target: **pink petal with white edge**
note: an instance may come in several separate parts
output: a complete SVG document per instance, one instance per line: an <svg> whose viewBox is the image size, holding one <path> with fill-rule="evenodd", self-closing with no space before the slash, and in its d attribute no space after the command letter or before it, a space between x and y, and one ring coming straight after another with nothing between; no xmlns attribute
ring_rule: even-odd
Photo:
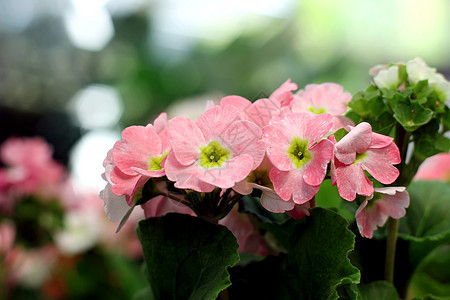
<svg viewBox="0 0 450 300"><path fill-rule="evenodd" d="M309 141L308 145L311 146L313 145L325 135L331 128L333 124L332 123L332 117L330 114L322 113L324 114L315 115L310 121L306 129L305 136Z"/></svg>
<svg viewBox="0 0 450 300"><path fill-rule="evenodd" d="M253 189L253 187L250 182L247 181L247 178L244 179L236 183L232 188L234 191L242 195L248 195L252 193Z"/></svg>
<svg viewBox="0 0 450 300"><path fill-rule="evenodd" d="M221 106L216 106L205 111L195 122L195 123L203 134L204 138L206 144L212 140L222 135L232 123L238 120L241 120L240 113L238 109L232 105L225 105Z"/></svg>
<svg viewBox="0 0 450 300"><path fill-rule="evenodd" d="M104 202L104 208L106 215L111 222L120 222L130 207L127 202L125 196L118 196L113 193L111 189L113 187L108 183L105 188L105 189L100 192L100 197Z"/></svg>
<svg viewBox="0 0 450 300"><path fill-rule="evenodd" d="M195 123L191 120L185 117L176 117L169 121L168 134L173 153L179 163L183 165L187 166L195 162L198 158L200 154L199 149L199 145L205 144L205 139L201 131Z"/></svg>
<svg viewBox="0 0 450 300"><path fill-rule="evenodd" d="M278 123L274 123L276 124L269 125L263 128L263 132L262 139L265 142L267 155L274 166L283 171L289 171L292 167L292 163L287 153L290 143L289 139L285 135L286 130Z"/></svg>
<svg viewBox="0 0 450 300"><path fill-rule="evenodd" d="M372 135L372 129L370 123L362 122L355 127L346 135L338 142L335 145L335 157L340 161L345 164L351 164L355 161L356 157L356 153L361 153L365 152L368 148L370 144Z"/></svg>
<svg viewBox="0 0 450 300"><path fill-rule="evenodd" d="M317 192L321 186L311 186L304 182L303 177L303 170L294 169L290 171L281 171L276 168L274 168L270 171L269 176L274 186L275 191L282 199L287 201L291 199L297 204L302 204L307 202L312 199Z"/></svg>
<svg viewBox="0 0 450 300"><path fill-rule="evenodd" d="M306 164L304 168L303 177L304 181L309 185L316 186L321 184L324 179L326 175L327 167L333 155L333 150L334 146L332 142L328 140L322 140L317 144L310 149L309 150L312 156L312 160Z"/></svg>
<svg viewBox="0 0 450 300"><path fill-rule="evenodd" d="M160 138L156 133L152 125L147 125L146 127L140 126L131 126L124 129L122 133L122 137L123 141L117 141L113 148L113 159L116 166L124 173L130 175L134 175L137 173L131 168L133 167L148 170L149 157L161 155L161 142Z"/></svg>
<svg viewBox="0 0 450 300"><path fill-rule="evenodd" d="M246 178L252 170L253 164L253 160L251 156L247 154L243 154L226 161L225 161L221 167L206 169L200 167L196 167L193 171L193 175L202 181L221 188L224 189L230 188L234 186L236 182L238 182Z"/></svg>
<svg viewBox="0 0 450 300"><path fill-rule="evenodd" d="M246 121L236 121L229 125L227 129L219 136L219 143L232 151L233 156L247 154L253 157L253 163L252 170L257 168L260 164L264 157L266 148L265 143L261 139L262 132L260 128L252 122Z"/></svg>
<svg viewBox="0 0 450 300"><path fill-rule="evenodd" d="M316 84L310 84L305 87L305 95L308 95L311 99L314 106L318 108L322 107L326 109L327 112L333 115L341 115L346 112L347 106L343 103L349 102L352 97L350 93L344 91L343 87L339 84L327 82L328 83Z"/></svg>
<svg viewBox="0 0 450 300"><path fill-rule="evenodd" d="M367 208L368 201L373 201L371 196L366 199L356 212L356 218L358 226L362 236L372 238L373 232L377 226L383 226L387 220L388 217L398 219L404 216L406 212L405 208L409 206L409 195L404 187L388 187L386 188L376 188L374 192L384 194L381 199L376 200L372 207Z"/></svg>
<svg viewBox="0 0 450 300"><path fill-rule="evenodd" d="M375 203L380 211L381 212L395 219L401 218L405 216L406 212L405 208L409 207L409 193L407 192L405 187L388 187L386 188L375 188L375 192L384 194L384 197Z"/></svg>
<svg viewBox="0 0 450 300"><path fill-rule="evenodd" d="M336 172L336 180L338 188L339 194L342 198L348 201L353 201L356 197L357 192L359 195L369 196L373 194L373 184L368 178L362 169L360 164L354 164L352 165L344 165L337 167Z"/></svg>
<svg viewBox="0 0 450 300"><path fill-rule="evenodd" d="M389 147L378 149L370 149L365 152L367 156L361 163L362 167L370 173L375 179L384 184L391 184L396 180L399 175L399 171L392 164L399 162L400 158L399 150L395 144L391 143Z"/></svg>
<svg viewBox="0 0 450 300"><path fill-rule="evenodd" d="M291 79L288 79L287 81L283 83L280 87L271 94L269 98L283 104L283 105L288 104L292 101L292 96L293 98L292 91L298 90L296 89L298 88L297 84L291 82Z"/></svg>
<svg viewBox="0 0 450 300"><path fill-rule="evenodd" d="M261 204L265 209L274 213L283 213L287 211L292 210L296 204L292 201L286 201L280 198L274 191L269 188L268 188L260 186L259 187L263 192L260 198Z"/></svg>
<svg viewBox="0 0 450 300"><path fill-rule="evenodd" d="M193 164L188 166L185 166L179 163L172 152L167 155L165 165L166 175L168 179L175 182L175 187L182 189L191 189L200 192L212 192L216 186L207 183L192 175L197 171L198 167Z"/></svg>
<svg viewBox="0 0 450 300"><path fill-rule="evenodd" d="M155 119L153 124L156 133L158 134L168 127L168 124L167 113L163 112Z"/></svg>

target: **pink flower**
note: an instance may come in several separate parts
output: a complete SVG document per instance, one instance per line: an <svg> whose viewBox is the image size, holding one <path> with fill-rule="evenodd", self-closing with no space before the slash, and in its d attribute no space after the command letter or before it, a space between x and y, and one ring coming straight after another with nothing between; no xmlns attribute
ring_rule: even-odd
<svg viewBox="0 0 450 300"><path fill-rule="evenodd" d="M165 162L165 168L168 179L175 182L175 187L183 189L191 189L201 192L211 192L216 186L223 189L230 188L243 179L260 164L264 156L265 144L260 140L261 130L258 126L251 122L240 119L240 115L238 109L231 105L224 105L211 108L201 115L195 122L185 117L176 117L169 121L168 132L172 149Z"/></svg>
<svg viewBox="0 0 450 300"><path fill-rule="evenodd" d="M227 105L231 105L235 107L239 110L241 119L250 121L262 128L267 125L272 121L281 119L284 114L284 112L281 106L280 102L269 99L260 99L252 103L252 102L242 97L232 95L234 96L227 96L221 99L221 106Z"/></svg>
<svg viewBox="0 0 450 300"><path fill-rule="evenodd" d="M393 142L393 138L372 132L372 129L369 123L363 122L354 127L350 127L350 132L335 144L335 159L332 165L332 179L333 185L337 183L339 193L342 198L349 201L353 201L357 194L369 196L373 193L373 185L364 172L365 170L380 182L387 185L393 183L399 175L399 171L393 165L401 162L399 150L395 143Z"/></svg>
<svg viewBox="0 0 450 300"><path fill-rule="evenodd" d="M292 210L287 212L292 218L296 220L300 220L304 218L306 216L310 216L310 212L309 210L311 207L311 203L309 202L305 202L307 203L301 204L302 205L296 204L295 206Z"/></svg>
<svg viewBox="0 0 450 300"><path fill-rule="evenodd" d="M118 203L116 196L125 196L128 205L132 206L135 197L138 191L142 188L149 178L161 177L165 175L163 163L166 156L170 150L166 127L167 127L167 117L164 112L155 120L154 125L150 124L146 126L131 126L123 130L122 135L122 141L117 141L112 150L108 155L104 162L105 172L102 177L109 183L100 198L112 200Z"/></svg>
<svg viewBox="0 0 450 300"><path fill-rule="evenodd" d="M326 174L327 166L333 154L333 144L328 140L323 140L319 141L328 131L332 125L331 121L332 116L328 114L322 114L313 116L307 113L292 113L286 115L282 121L264 127L263 132L263 139L266 143L267 147L267 155L275 167L271 170L269 176L274 186L274 190L283 200L288 201L292 198L295 203L300 204L308 202L317 192Z"/></svg>
<svg viewBox="0 0 450 300"><path fill-rule="evenodd" d="M384 225L388 217L396 219L402 218L406 213L406 209L409 205L409 195L405 187L388 187L384 188L375 188L373 194L365 199L356 212L356 219L359 230L362 236L369 238L372 238L374 230L379 226L380 227Z"/></svg>
<svg viewBox="0 0 450 300"><path fill-rule="evenodd" d="M254 227L248 215L243 213L239 213L236 206L234 206L227 216L226 216L218 222L220 224L227 227L233 234L236 238L238 242L239 246L239 253L245 252L254 254L259 255L267 255L267 248L265 243L262 237L258 231Z"/></svg>
<svg viewBox="0 0 450 300"><path fill-rule="evenodd" d="M418 170L413 180L438 180L448 182L450 182L450 153L440 153L426 159L421 165Z"/></svg>
<svg viewBox="0 0 450 300"><path fill-rule="evenodd" d="M306 86L304 91L301 90L295 95L291 105L292 112L297 112L306 111L315 114L328 113L333 116L333 125L331 129L333 132L348 125L354 126L354 123L349 119L342 116L347 110L347 106L344 104L350 101L352 97L350 93L344 91L343 87L341 85L334 83L323 83L321 84L310 84Z"/></svg>
<svg viewBox="0 0 450 300"><path fill-rule="evenodd" d="M269 99L272 100L276 101L280 103L282 107L289 107L294 98L292 91L296 91L298 87L297 84L291 82L291 79L289 79L285 82L276 90L270 95Z"/></svg>
<svg viewBox="0 0 450 300"><path fill-rule="evenodd" d="M52 150L50 146L46 141L39 137L29 138L21 138L11 137L0 147L0 160L6 165L5 169L0 170L0 208L5 211L9 211L13 208L15 199L26 195L35 194L44 194L53 188L53 186L62 182L65 178L65 173L62 165L58 164L52 157Z"/></svg>
<svg viewBox="0 0 450 300"><path fill-rule="evenodd" d="M292 200L290 201L286 201L280 198L273 189L273 184L270 179L269 175L271 170L274 167L266 155L263 160L259 166L249 174L249 176L243 180L237 183L233 188L233 190L240 194L245 195L251 194L254 188L261 190L262 194L260 198L261 203L264 208L272 212L277 213L282 213L293 209L295 204Z"/></svg>

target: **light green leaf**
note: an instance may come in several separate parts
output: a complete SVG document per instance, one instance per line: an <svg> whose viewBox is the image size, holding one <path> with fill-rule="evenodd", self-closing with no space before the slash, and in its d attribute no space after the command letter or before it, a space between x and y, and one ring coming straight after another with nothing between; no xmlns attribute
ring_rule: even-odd
<svg viewBox="0 0 450 300"><path fill-rule="evenodd" d="M358 291L358 295L357 300L371 300L380 299L398 300L400 299L397 294L396 288L391 284L386 281L375 281L368 284L361 284L357 286Z"/></svg>
<svg viewBox="0 0 450 300"><path fill-rule="evenodd" d="M399 102L395 105L394 114L394 118L402 125L405 130L409 131L413 131L426 124L432 119L433 115L433 111L429 109L424 107L418 103L414 103L408 104Z"/></svg>

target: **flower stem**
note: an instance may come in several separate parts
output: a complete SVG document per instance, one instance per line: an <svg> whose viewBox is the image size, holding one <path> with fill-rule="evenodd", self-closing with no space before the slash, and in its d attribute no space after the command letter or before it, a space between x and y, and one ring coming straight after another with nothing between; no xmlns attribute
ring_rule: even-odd
<svg viewBox="0 0 450 300"><path fill-rule="evenodd" d="M389 218L388 225L388 233L386 247L385 270L384 276L386 281L393 284L394 280L394 273L395 257L397 238L398 223L398 219Z"/></svg>

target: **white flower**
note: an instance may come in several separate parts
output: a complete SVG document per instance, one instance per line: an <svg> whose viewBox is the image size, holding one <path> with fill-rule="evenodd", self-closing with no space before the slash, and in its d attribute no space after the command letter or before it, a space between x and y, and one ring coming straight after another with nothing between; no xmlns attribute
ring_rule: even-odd
<svg viewBox="0 0 450 300"><path fill-rule="evenodd" d="M379 70L378 72L374 78L375 83L379 88L396 89L399 85L401 81L398 75L398 70L399 70L398 66L394 65L386 69Z"/></svg>
<svg viewBox="0 0 450 300"><path fill-rule="evenodd" d="M435 90L439 97L443 101L450 101L450 82L448 82L442 74L438 73L435 68L430 68L421 58L416 58L411 60L406 63L406 68L408 76L408 79L411 83L416 84L420 81L424 80L428 80L429 86Z"/></svg>

